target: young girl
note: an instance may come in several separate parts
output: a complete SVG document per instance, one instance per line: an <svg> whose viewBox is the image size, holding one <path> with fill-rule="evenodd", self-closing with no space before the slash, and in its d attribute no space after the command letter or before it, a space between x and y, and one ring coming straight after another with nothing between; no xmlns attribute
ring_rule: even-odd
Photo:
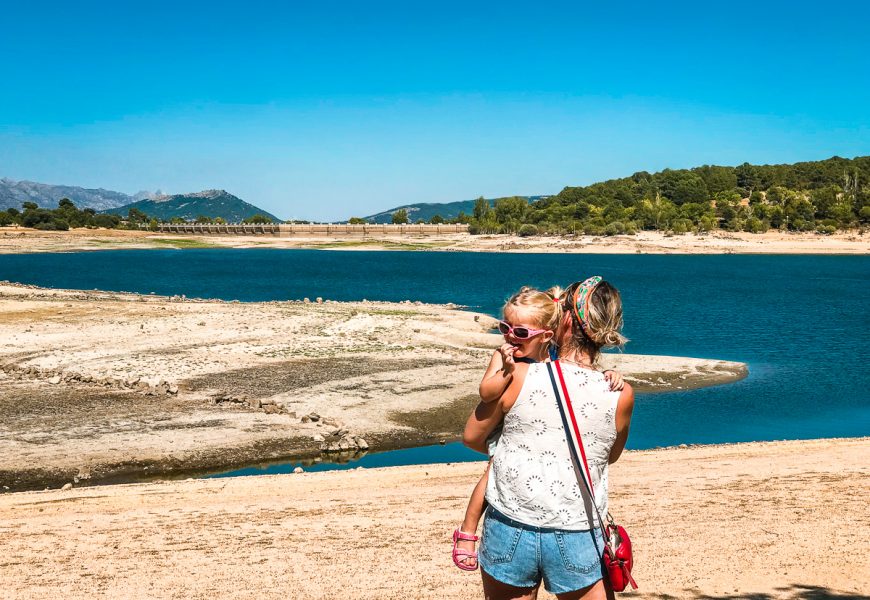
<svg viewBox="0 0 870 600"><path fill-rule="evenodd" d="M503 334L505 343L494 352L479 388L481 401L486 403L498 400L511 382L516 362L544 362L550 359L551 343L558 324L562 316L560 289L555 287L545 292L524 286L508 300L503 308L503 320L498 323L499 331ZM477 554L474 550L478 537L475 533L485 508L485 493L489 471L489 464L472 492L462 525L453 532L453 561L459 569L471 571L477 569ZM614 371L606 371L605 376L610 382L611 390L620 390L623 386L622 376ZM496 430L487 441L490 455L494 452L500 431Z"/></svg>

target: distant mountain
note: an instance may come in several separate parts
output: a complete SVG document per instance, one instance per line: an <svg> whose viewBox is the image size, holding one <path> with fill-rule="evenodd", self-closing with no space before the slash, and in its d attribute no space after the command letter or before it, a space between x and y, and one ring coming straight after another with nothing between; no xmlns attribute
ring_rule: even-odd
<svg viewBox="0 0 870 600"><path fill-rule="evenodd" d="M462 212L468 215L472 214L476 200L466 200L446 203L421 203L398 206L389 210L365 217L367 221L374 223L390 223L394 212L404 209L408 212L409 221L413 223L421 219L427 222L435 215L439 215L446 220L455 218ZM526 198L530 203L549 196L527 196ZM493 205L496 199L488 199L489 203Z"/></svg>
<svg viewBox="0 0 870 600"><path fill-rule="evenodd" d="M102 189L89 189L73 186L46 184L28 181L16 181L6 178L0 178L0 210L15 208L20 210L23 202L33 202L42 208L57 208L58 201L65 197L73 201L79 209L90 208L100 211L115 208L133 202L136 198L120 192ZM137 196L141 194L149 194L141 191Z"/></svg>
<svg viewBox="0 0 870 600"><path fill-rule="evenodd" d="M230 223L238 222L257 214L263 215L277 222L282 222L279 218L223 190L206 190L201 192L175 195L162 195L129 203L102 211L103 212L126 216L130 208L135 208L152 217L162 221L168 221L173 218L181 218L187 220L193 220L200 216L215 218L219 217Z"/></svg>

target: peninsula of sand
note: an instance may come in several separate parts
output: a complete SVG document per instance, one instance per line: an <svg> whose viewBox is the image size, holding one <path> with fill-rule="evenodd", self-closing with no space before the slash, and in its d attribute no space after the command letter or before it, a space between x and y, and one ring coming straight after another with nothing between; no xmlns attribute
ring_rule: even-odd
<svg viewBox="0 0 870 600"><path fill-rule="evenodd" d="M455 307L407 301L402 303L307 301L244 303L91 291L53 290L2 282L0 286L0 490L6 491L186 475L292 458L319 460L349 459L366 452L455 441L476 402L479 377L500 337L493 334L494 319ZM617 367L639 391L686 389L738 380L748 373L745 364L689 358L617 354L608 356L604 364Z"/></svg>
<svg viewBox="0 0 870 600"><path fill-rule="evenodd" d="M67 252L116 249L189 248L292 248L338 250L416 250L439 251L621 254L870 254L870 237L859 230L826 235L810 232L803 233L772 231L761 234L719 231L702 234L673 235L660 232L644 231L635 235L601 236L578 235L521 237L514 235L474 235L464 234L410 235L329 236L307 237L303 236L281 237L270 235L175 234L123 230L81 229L66 231L42 231L18 227L0 227L0 254L46 252Z"/></svg>

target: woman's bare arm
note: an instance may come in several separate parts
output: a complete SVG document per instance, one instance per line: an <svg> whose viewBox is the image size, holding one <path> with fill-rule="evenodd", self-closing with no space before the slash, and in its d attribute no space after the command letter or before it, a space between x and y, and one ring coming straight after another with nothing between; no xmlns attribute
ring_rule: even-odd
<svg viewBox="0 0 870 600"><path fill-rule="evenodd" d="M619 398L615 417L616 423L617 437L610 452L609 459L609 463L613 463L617 461L621 454L626 444L628 438L634 402L634 395L632 387L626 382Z"/></svg>

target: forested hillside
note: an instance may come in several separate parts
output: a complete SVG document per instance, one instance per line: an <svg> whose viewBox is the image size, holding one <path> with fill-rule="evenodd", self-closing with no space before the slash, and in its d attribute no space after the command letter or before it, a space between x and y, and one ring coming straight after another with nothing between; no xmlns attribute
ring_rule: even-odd
<svg viewBox="0 0 870 600"><path fill-rule="evenodd" d="M472 233L510 232L531 235L539 233L585 233L593 235L631 233L641 230L658 230L679 233L717 229L736 231L763 232L770 228L828 233L841 229L867 225L870 220L870 156L851 159L835 157L826 160L782 165L703 166L691 169L665 170L657 173L639 172L627 177L580 187L566 187L560 193L529 204L519 198L499 199L492 207L480 198L468 220Z"/></svg>

